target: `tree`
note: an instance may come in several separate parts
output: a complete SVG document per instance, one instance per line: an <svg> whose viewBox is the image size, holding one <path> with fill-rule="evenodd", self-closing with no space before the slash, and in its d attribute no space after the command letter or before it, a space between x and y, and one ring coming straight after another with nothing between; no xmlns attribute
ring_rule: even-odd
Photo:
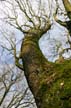
<svg viewBox="0 0 71 108"><path fill-rule="evenodd" d="M16 55L16 48L17 47L13 48L15 61L16 66L23 70L24 70L25 75L29 86L34 96L37 107L38 108L57 108L55 107L62 108L70 108L71 106L71 65L71 61L63 58L62 61L59 58L60 62L56 63L49 62L44 56L41 51L38 44L39 40L43 35L44 34L51 29L52 25L51 20L52 15L51 12L51 8L48 9L50 10L46 10L45 7L42 7L42 1L44 0L40 0L36 2L38 5L36 12L35 12L30 0L14 0L13 3L9 1L5 2L13 6L11 9L13 9L13 12L12 12L14 15L6 13L7 15L6 22L13 26L17 29L21 31L24 35L24 39L22 41L20 53L18 57ZM66 27L69 32L70 36L71 34L71 5L69 1L67 0L62 0L63 4L65 8L66 13L69 20L64 22L61 21L56 18L56 15L58 11L59 6L58 5L54 16L54 17L57 22L63 26ZM19 14L24 14L23 18L24 16L25 23L23 22L19 22ZM66 48L68 49L64 49L61 54L61 58L65 50L70 50L71 48ZM22 64L20 66L20 61L19 63L20 58L22 60ZM70 40L68 40L69 44L71 44ZM44 2L47 3L45 2L49 3L49 1ZM56 4L57 2L57 0L56 0Z"/></svg>
<svg viewBox="0 0 71 108"><path fill-rule="evenodd" d="M0 74L0 104L1 108L14 108L12 107L18 108L27 107L31 105L34 105L33 98L34 97L30 98L29 90L27 86L25 86L24 82L23 83L24 78L23 71L19 71L15 66L6 64L0 67L1 70L0 71L1 71ZM26 100L26 99L28 95L28 100ZM25 87L24 89L24 85Z"/></svg>
<svg viewBox="0 0 71 108"><path fill-rule="evenodd" d="M15 49L15 45L14 40L15 42L15 37L14 33L12 34L11 35L10 40L8 37L8 33L4 31L1 31L4 38L6 39L5 44L5 46L3 42L1 45L2 49L0 57L0 104L1 108L16 108L35 107L35 104L34 99L29 89L25 80L25 77L23 71L18 69L15 65L14 63L13 65L13 61L8 62L6 62L10 60L14 57L11 57L13 56L14 51L13 50ZM12 45L7 47L6 45L6 42L8 42L8 46L9 44ZM7 60L4 59L4 56L7 59L7 55L8 56L8 60ZM12 55L10 58L9 57L9 55ZM4 60L2 60L3 57ZM7 34L7 38L6 36ZM14 34L14 38L13 36ZM6 53L6 57L5 55Z"/></svg>

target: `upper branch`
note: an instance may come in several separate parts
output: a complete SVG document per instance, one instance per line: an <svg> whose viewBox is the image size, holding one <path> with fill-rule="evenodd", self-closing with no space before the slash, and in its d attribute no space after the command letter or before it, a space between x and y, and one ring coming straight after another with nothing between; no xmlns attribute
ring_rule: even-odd
<svg viewBox="0 0 71 108"><path fill-rule="evenodd" d="M66 29L67 27L67 31L68 29L70 36L71 34L71 21L62 21L56 18L56 15L54 18L56 22L65 27Z"/></svg>
<svg viewBox="0 0 71 108"><path fill-rule="evenodd" d="M55 21L66 28L67 28L67 31L68 29L70 36L71 34L71 20L67 21L63 21L59 20L56 16L57 15L59 6L57 0L56 3L57 7L55 13L54 12L54 17ZM68 17L70 18L69 15L71 15L71 13L68 13L70 9L71 12L71 6L68 0L63 0L64 6L66 6L66 9ZM69 6L69 8L67 7ZM68 3L68 6L67 5Z"/></svg>
<svg viewBox="0 0 71 108"><path fill-rule="evenodd" d="M71 5L69 1L67 0L62 0L67 13L68 16L71 20Z"/></svg>
<svg viewBox="0 0 71 108"><path fill-rule="evenodd" d="M44 8L46 7L43 6L46 2L45 3L45 0L43 5L43 2L40 1L42 0L36 1L35 2L36 2L38 6L34 8L33 6L34 2L32 2L31 4L30 0L22 0L24 1L20 0L14 0L15 3L10 3L8 2L7 6L5 6L9 8L6 10L10 11L8 13L5 9L4 15L5 14L7 18L4 18L7 23L19 30L24 34L26 34L30 33L29 30L31 29L35 29L33 30L37 29L42 30L43 27L44 31L47 31L49 27L50 23L49 25L49 17L50 19L49 15L49 11L47 14L46 11ZM21 20L22 19L24 20Z"/></svg>
<svg viewBox="0 0 71 108"><path fill-rule="evenodd" d="M34 27L35 25L35 24L33 20L32 21L32 17L31 19L30 17L27 13L26 9L24 5L24 3L22 3L22 1L15 0L17 3L20 9L25 15L27 20L33 24Z"/></svg>

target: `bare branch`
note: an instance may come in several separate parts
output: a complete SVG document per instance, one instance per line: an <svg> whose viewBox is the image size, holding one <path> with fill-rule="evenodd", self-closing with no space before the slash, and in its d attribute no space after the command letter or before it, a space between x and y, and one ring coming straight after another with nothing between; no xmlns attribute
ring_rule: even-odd
<svg viewBox="0 0 71 108"><path fill-rule="evenodd" d="M33 20L31 20L33 19L28 16L30 15L28 15L24 5L21 1L15 0L19 6L20 10L24 13L28 21L32 23L34 27L35 25L35 24Z"/></svg>
<svg viewBox="0 0 71 108"><path fill-rule="evenodd" d="M67 13L68 16L71 20L71 2L70 4L69 0L62 0Z"/></svg>
<svg viewBox="0 0 71 108"><path fill-rule="evenodd" d="M60 25L65 27L66 28L67 28L68 32L69 30L70 36L71 34L71 21L70 20L68 21L62 21L57 18L57 15L59 6L57 0L56 3L57 7L55 13L54 14L54 18L56 22L60 24ZM62 1L65 2L63 3L67 5L66 3L67 1L69 5L69 3L68 0L64 1L66 0Z"/></svg>

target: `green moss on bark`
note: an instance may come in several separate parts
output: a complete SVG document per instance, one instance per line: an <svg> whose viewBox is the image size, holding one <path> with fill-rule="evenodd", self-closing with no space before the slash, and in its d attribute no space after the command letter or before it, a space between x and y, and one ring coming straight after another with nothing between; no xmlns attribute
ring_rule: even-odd
<svg viewBox="0 0 71 108"><path fill-rule="evenodd" d="M30 88L35 98L36 104L37 104L37 108L58 108L56 107L61 108L71 108L71 61L69 60L64 60L62 63L60 60L60 63L52 63L47 61L43 55L39 47L38 42L39 38L36 38L38 37L31 35L33 36L27 35L22 44L21 52L22 56L22 58L25 74L26 77Z"/></svg>
<svg viewBox="0 0 71 108"><path fill-rule="evenodd" d="M47 75L46 80L45 80L43 76L43 80L44 80L43 82L45 83L42 83L39 91L38 96L39 97L42 99L42 106L41 104L40 108L58 108L56 107L61 108L71 108L71 61L65 61L65 63L61 64L60 63L58 67L57 63L56 66L53 67L53 71ZM52 75L54 73L56 74L53 79ZM49 78L49 82L48 84L48 80Z"/></svg>

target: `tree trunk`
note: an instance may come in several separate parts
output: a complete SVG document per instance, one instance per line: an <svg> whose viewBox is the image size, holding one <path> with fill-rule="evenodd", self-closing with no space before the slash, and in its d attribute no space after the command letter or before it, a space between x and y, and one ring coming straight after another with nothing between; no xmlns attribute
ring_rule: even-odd
<svg viewBox="0 0 71 108"><path fill-rule="evenodd" d="M31 33L26 34L24 40L22 41L21 50L21 54L24 70L26 78L27 78L28 84L34 96L36 102L37 108L58 108L56 107L61 108L71 108L71 62L70 60L66 61L68 60L61 61L61 63L52 63L46 60L39 47L39 45L38 43L41 36L45 33L47 32L44 32L37 30L36 33L31 32Z"/></svg>

